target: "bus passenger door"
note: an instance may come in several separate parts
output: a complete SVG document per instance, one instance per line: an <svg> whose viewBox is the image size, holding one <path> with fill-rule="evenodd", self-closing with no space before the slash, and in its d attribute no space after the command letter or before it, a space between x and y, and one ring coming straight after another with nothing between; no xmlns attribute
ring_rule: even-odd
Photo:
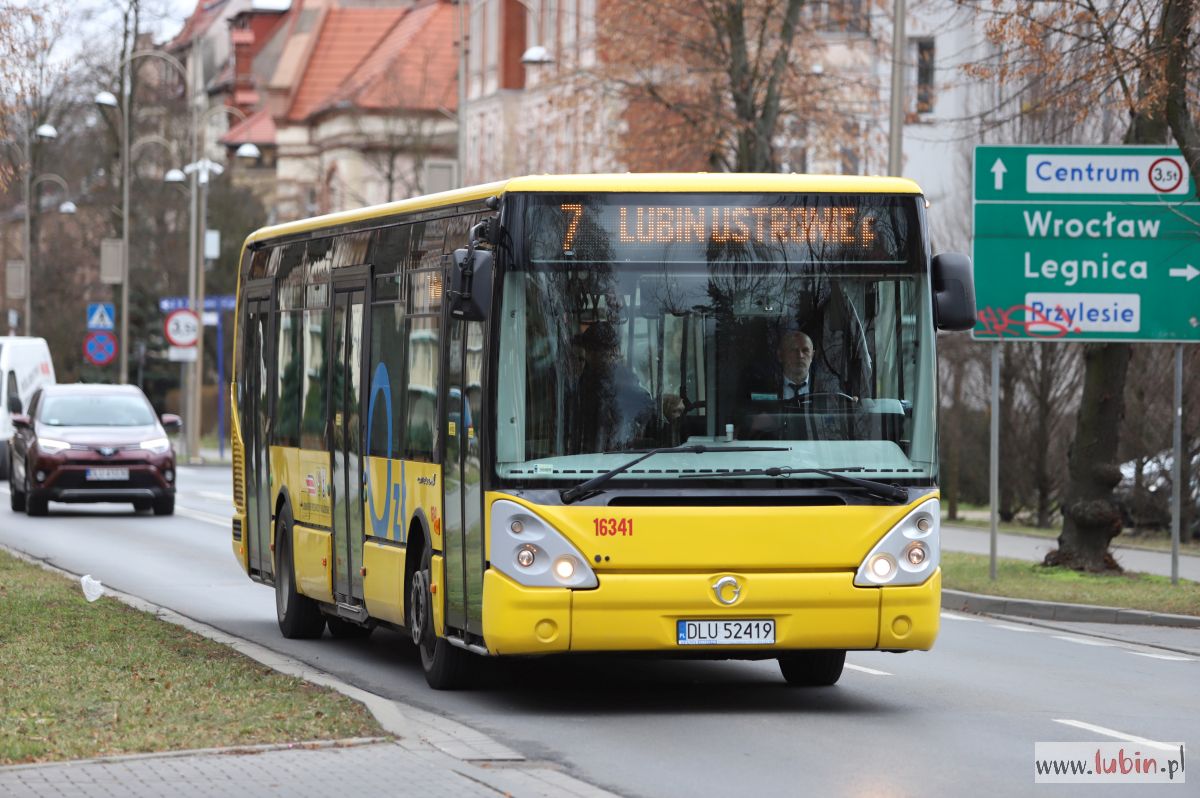
<svg viewBox="0 0 1200 798"><path fill-rule="evenodd" d="M449 325L446 377L446 451L444 467L445 503L444 544L446 589L445 618L447 625L482 636L482 585L484 558L480 442L484 323L450 320Z"/></svg>
<svg viewBox="0 0 1200 798"><path fill-rule="evenodd" d="M270 298L250 298L246 300L245 345L243 350L246 366L243 370L244 384L241 391L242 438L244 445L245 502L248 528L244 534L250 572L268 574L274 572L271 552L272 512L269 475L270 377L274 349L271 345Z"/></svg>
<svg viewBox="0 0 1200 798"><path fill-rule="evenodd" d="M333 556L334 594L339 604L363 605L363 578L362 574L364 530L362 483L363 479L361 419L364 309L363 283L344 289L335 281L333 303L330 368L330 408L333 500Z"/></svg>

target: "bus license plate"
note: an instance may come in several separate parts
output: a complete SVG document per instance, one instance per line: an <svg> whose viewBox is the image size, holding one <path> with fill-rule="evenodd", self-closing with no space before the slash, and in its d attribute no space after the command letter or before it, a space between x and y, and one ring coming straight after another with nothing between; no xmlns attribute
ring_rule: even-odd
<svg viewBox="0 0 1200 798"><path fill-rule="evenodd" d="M715 619L677 620L677 641L679 645L773 645L775 641L775 623L773 619L739 619L735 620Z"/></svg>
<svg viewBox="0 0 1200 798"><path fill-rule="evenodd" d="M121 481L129 479L129 468L92 468L86 470L86 480L91 481Z"/></svg>

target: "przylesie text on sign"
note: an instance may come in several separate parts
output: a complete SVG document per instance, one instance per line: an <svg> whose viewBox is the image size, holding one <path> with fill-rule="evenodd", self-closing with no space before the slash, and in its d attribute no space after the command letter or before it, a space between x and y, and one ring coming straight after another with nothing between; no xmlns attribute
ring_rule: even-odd
<svg viewBox="0 0 1200 798"><path fill-rule="evenodd" d="M624 245L694 243L814 244L823 243L867 249L874 247L876 239L876 218L865 214L860 206L798 207L760 206L617 206L615 240ZM568 222L563 234L562 249L564 253L573 251L585 211L583 203L562 203L560 208Z"/></svg>

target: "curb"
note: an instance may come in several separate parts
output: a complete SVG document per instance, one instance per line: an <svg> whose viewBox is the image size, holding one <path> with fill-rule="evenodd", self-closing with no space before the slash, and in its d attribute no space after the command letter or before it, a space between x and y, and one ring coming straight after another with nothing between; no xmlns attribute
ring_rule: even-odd
<svg viewBox="0 0 1200 798"><path fill-rule="evenodd" d="M998 614L1042 620L1073 622L1147 625L1200 629L1200 617L1101 606L1061 603L978 594L955 590L942 589L942 608L973 613Z"/></svg>
<svg viewBox="0 0 1200 798"><path fill-rule="evenodd" d="M185 749L95 757L77 760L59 760L0 766L0 773L67 766L76 767L99 764L114 764L185 757L221 755L248 755L301 749L306 750L317 750L379 744L391 742L388 737L367 737L266 744L254 744L196 749Z"/></svg>

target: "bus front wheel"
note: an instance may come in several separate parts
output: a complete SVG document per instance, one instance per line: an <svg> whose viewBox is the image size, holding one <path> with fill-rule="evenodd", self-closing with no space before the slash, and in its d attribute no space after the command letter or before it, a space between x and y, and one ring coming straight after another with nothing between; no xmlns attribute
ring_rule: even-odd
<svg viewBox="0 0 1200 798"><path fill-rule="evenodd" d="M427 546L423 553L420 569L413 573L408 606L408 626L414 643L418 649L424 673L428 684L435 690L453 690L468 686L471 654L455 647L443 638L436 637L433 627L433 597L430 589L432 552Z"/></svg>
<svg viewBox="0 0 1200 798"><path fill-rule="evenodd" d="M846 650L815 650L788 653L778 658L780 669L784 678L789 685L814 687L834 685L839 679L844 667Z"/></svg>
<svg viewBox="0 0 1200 798"><path fill-rule="evenodd" d="M326 621L316 601L297 592L291 549L291 531L290 516L285 508L279 515L276 526L275 567L275 591L278 626L284 637L290 639L314 639L322 636Z"/></svg>

